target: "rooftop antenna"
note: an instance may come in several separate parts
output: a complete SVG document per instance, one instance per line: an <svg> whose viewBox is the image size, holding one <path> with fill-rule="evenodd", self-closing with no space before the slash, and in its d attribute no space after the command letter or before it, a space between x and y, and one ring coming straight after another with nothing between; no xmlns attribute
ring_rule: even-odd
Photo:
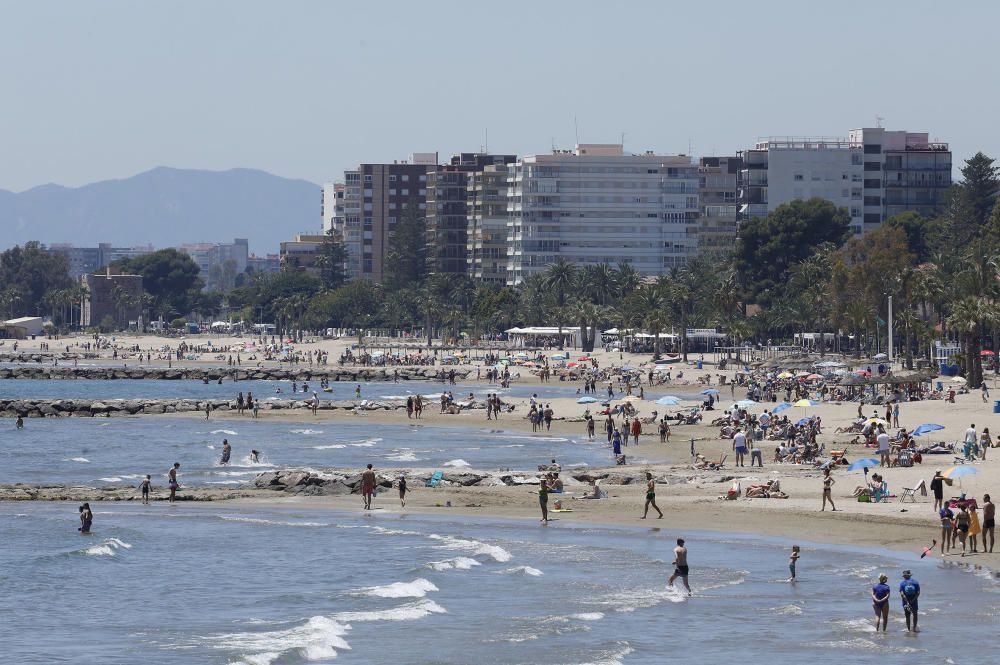
<svg viewBox="0 0 1000 665"><path fill-rule="evenodd" d="M690 137L689 136L688 147L687 156L691 157L692 153L692 142Z"/></svg>
<svg viewBox="0 0 1000 665"><path fill-rule="evenodd" d="M574 117L575 139L577 145L579 145L579 133L577 117L575 115Z"/></svg>
<svg viewBox="0 0 1000 665"><path fill-rule="evenodd" d="M620 145L623 152L624 149L624 141L626 134L625 132L621 132L620 139Z"/></svg>
<svg viewBox="0 0 1000 665"><path fill-rule="evenodd" d="M488 149L488 128L489 127L485 128L485 135L483 152L487 154L488 154L489 150Z"/></svg>
<svg viewBox="0 0 1000 665"><path fill-rule="evenodd" d="M876 115L875 119L876 121L876 128L882 128L883 126L883 122L884 118L882 116Z"/></svg>

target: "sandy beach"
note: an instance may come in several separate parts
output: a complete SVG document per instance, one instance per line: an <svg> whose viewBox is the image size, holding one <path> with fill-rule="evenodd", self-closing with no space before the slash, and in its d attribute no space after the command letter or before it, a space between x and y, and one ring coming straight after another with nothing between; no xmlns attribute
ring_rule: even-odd
<svg viewBox="0 0 1000 665"><path fill-rule="evenodd" d="M771 463L775 443L763 442L764 468L733 466L732 441L719 438L718 428L703 424L673 426L670 441L663 445L650 425L638 445L623 449L630 459L645 460L640 466L588 468L587 473L637 474L648 469L658 479L657 502L665 514L663 520L640 520L645 489L643 484L603 484L610 497L604 500L575 500L588 486L570 477L579 470L565 470L566 494L557 497L573 512L559 513L549 529L564 523L592 523L660 527L678 531L694 529L756 533L804 541L883 547L918 552L937 537L938 529L931 496L916 495L916 502L900 503L899 494L923 480L929 482L935 470L953 466L952 455L927 456L911 468L887 468L884 474L892 495L885 503L858 503L851 495L855 487L864 483L864 474L836 467L833 495L839 512L821 512L821 472L813 466ZM539 519L535 487L441 487L432 489L411 486L412 493L404 512ZM929 437L936 441L957 442L970 424L995 430L999 421L977 392L958 396L954 405L940 400L903 403L899 425L911 429L922 423L939 423L946 428ZM836 427L848 424L857 417L858 403L831 403L785 412L790 416L821 416L823 424L822 442L827 449L846 450L849 460L873 456L874 450L846 444L854 435L834 434ZM492 426L531 433L531 424L525 419L529 398L517 398L515 412L502 415L499 422L486 420L484 410L470 410L456 415L440 414L436 403L425 407L422 425L448 427ZM336 427L337 421L395 424L407 422L405 410L310 414L305 411L261 412L261 418ZM588 407L576 403L577 382L565 382L567 396L548 400L557 417L547 435L585 437L585 425L578 420ZM974 463L976 473L945 489L948 497L963 493L979 498L1000 486L1000 451L989 450L986 461ZM233 500L244 505L298 504L315 508L361 510L361 497L265 497ZM789 499L720 499L735 481L745 487L778 478ZM698 377L712 374L714 387L720 373L731 379L734 373L706 364L704 370L682 365L683 378L668 385L668 389L688 393L699 391ZM649 356L598 350L591 355L603 366L647 367ZM176 347L177 338L118 336L115 344L153 350L167 344ZM320 349L330 353L331 364L356 338L301 343L295 348L306 351ZM690 442L693 437L696 451L713 460L730 455L721 471L697 470L691 467ZM664 407L647 400L633 403L642 417L697 404L685 401L680 407ZM394 490L378 496L375 506L379 512L401 513ZM193 344L235 345L244 339L200 336L186 340ZM728 386L723 387L716 409L705 416L719 415L734 402ZM1000 551L966 557L971 563L997 566ZM220 364L213 353L177 364ZM75 339L50 341L50 352L61 351ZM21 342L18 350L37 352L41 340ZM215 412L211 419L221 421L244 417L231 412ZM538 383L538 379L522 368L519 385ZM426 381L426 393L440 392L442 384ZM458 398L467 396L462 385L450 387ZM758 413L775 405L763 403L751 410ZM548 459L529 459L531 465L548 463ZM187 415L150 416L156 418L183 418ZM864 413L870 416L875 407L864 406ZM747 396L736 388L735 400ZM530 456L530 447L517 454ZM547 386L563 385L555 380Z"/></svg>

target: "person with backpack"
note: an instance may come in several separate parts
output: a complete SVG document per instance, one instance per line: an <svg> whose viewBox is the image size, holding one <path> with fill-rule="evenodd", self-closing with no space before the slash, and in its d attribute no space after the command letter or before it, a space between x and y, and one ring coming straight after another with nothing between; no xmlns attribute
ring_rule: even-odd
<svg viewBox="0 0 1000 665"><path fill-rule="evenodd" d="M917 627L918 617L918 602L921 591L919 583L913 578L910 570L904 570L902 574L903 578L899 586L899 591L901 598L908 632L919 632Z"/></svg>

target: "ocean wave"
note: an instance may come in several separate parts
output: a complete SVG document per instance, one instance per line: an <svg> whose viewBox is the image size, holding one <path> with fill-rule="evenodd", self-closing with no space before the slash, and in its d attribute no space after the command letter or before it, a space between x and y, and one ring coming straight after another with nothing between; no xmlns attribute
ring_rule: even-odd
<svg viewBox="0 0 1000 665"><path fill-rule="evenodd" d="M590 661L586 663L582 663L579 665L622 665L624 658L634 651L627 642L621 642L619 647L615 649L602 652L598 655L598 660Z"/></svg>
<svg viewBox="0 0 1000 665"><path fill-rule="evenodd" d="M570 618L573 619L585 621L597 621L603 619L605 616L605 614L601 612L588 612L586 613L579 613L571 615Z"/></svg>
<svg viewBox="0 0 1000 665"><path fill-rule="evenodd" d="M437 571L454 570L468 570L475 566L481 565L479 561L468 557L454 557L456 558L437 561L428 562L427 567Z"/></svg>
<svg viewBox="0 0 1000 665"><path fill-rule="evenodd" d="M445 609L433 601L425 599L384 610L342 612L335 615L338 620L347 622L354 621L362 622L373 621L403 621L420 619L430 615L446 613Z"/></svg>
<svg viewBox="0 0 1000 665"><path fill-rule="evenodd" d="M114 476L110 477L106 477L98 478L99 481L112 483L121 482L124 480L121 477Z"/></svg>
<svg viewBox="0 0 1000 665"><path fill-rule="evenodd" d="M385 456L386 460L402 462L416 462L419 458L412 452L408 449L395 454Z"/></svg>
<svg viewBox="0 0 1000 665"><path fill-rule="evenodd" d="M76 457L72 458L65 459L62 461L71 461L81 463L90 463L90 460L86 458L82 457Z"/></svg>
<svg viewBox="0 0 1000 665"><path fill-rule="evenodd" d="M462 539L453 537L436 534L427 534L428 538L441 542L443 548L470 551L476 554L490 556L496 561L501 563L509 561L512 557L510 553L501 547L487 544L479 541Z"/></svg>
<svg viewBox="0 0 1000 665"><path fill-rule="evenodd" d="M210 434L216 435L221 434L229 435L230 436L235 436L239 434L235 431L226 429L219 429L210 431Z"/></svg>
<svg viewBox="0 0 1000 665"><path fill-rule="evenodd" d="M793 604L786 605L772 608L769 610L780 615L793 615L795 616L803 614L803 610L801 606Z"/></svg>
<svg viewBox="0 0 1000 665"><path fill-rule="evenodd" d="M466 468L471 466L469 463L462 459L455 459L444 463L443 466L449 467L462 468Z"/></svg>
<svg viewBox="0 0 1000 665"><path fill-rule="evenodd" d="M501 572L508 573L518 573L536 577L538 576L542 576L543 572L535 568L528 566L518 566L516 567L510 568Z"/></svg>
<svg viewBox="0 0 1000 665"><path fill-rule="evenodd" d="M313 446L312 448L316 450L341 449L348 447L346 444L331 444L329 445Z"/></svg>
<svg viewBox="0 0 1000 665"><path fill-rule="evenodd" d="M325 433L321 430L316 430L305 428L298 429L293 429L288 432L294 434L309 435L321 434Z"/></svg>
<svg viewBox="0 0 1000 665"><path fill-rule="evenodd" d="M312 522L298 522L274 520L261 518L239 517L224 515L217 516L224 521L239 522L257 524L284 526L309 527L327 527L332 526L328 523Z"/></svg>
<svg viewBox="0 0 1000 665"><path fill-rule="evenodd" d="M119 550L126 549L131 549L132 545L116 538L108 538L98 545L94 545L83 550L84 554L92 556L115 556Z"/></svg>
<svg viewBox="0 0 1000 665"><path fill-rule="evenodd" d="M234 480L226 480L224 481L207 481L206 484L225 485L242 485L244 481Z"/></svg>
<svg viewBox="0 0 1000 665"><path fill-rule="evenodd" d="M302 624L283 630L256 632L244 632L215 635L207 640L216 648L243 652L240 663L247 665L268 665L286 654L294 653L309 661L332 659L337 656L337 650L351 650L349 644L342 638L351 628L332 618L323 616L313 616Z"/></svg>
<svg viewBox="0 0 1000 665"><path fill-rule="evenodd" d="M422 598L429 592L438 591L438 587L429 581L423 578L418 578L410 582L398 582L380 586L371 587L359 590L359 594L368 596L388 598Z"/></svg>
<svg viewBox="0 0 1000 665"><path fill-rule="evenodd" d="M849 639L817 642L812 643L811 646L823 648L846 649L873 651L896 653L916 653L925 652L926 650L912 647L887 645L883 642L879 642L859 637Z"/></svg>

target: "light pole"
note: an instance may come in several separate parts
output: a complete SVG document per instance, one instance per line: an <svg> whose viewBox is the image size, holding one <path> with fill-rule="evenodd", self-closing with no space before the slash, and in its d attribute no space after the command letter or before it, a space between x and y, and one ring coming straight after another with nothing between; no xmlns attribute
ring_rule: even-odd
<svg viewBox="0 0 1000 665"><path fill-rule="evenodd" d="M888 341L887 347L888 351L888 360L891 366L894 359L893 332L893 295L888 295L888 315L887 319Z"/></svg>

